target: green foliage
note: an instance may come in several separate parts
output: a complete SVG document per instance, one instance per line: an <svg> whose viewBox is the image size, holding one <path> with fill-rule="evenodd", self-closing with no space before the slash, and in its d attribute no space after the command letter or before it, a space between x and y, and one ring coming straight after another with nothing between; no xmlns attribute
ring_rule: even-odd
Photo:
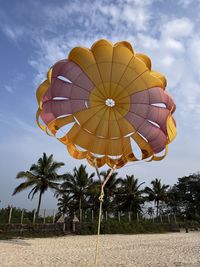
<svg viewBox="0 0 200 267"><path fill-rule="evenodd" d="M17 174L16 178L19 179L25 179L25 182L22 183L14 189L13 195L14 195L20 192L29 188L32 188L28 195L28 198L34 199L32 198L36 195L35 194L39 193L39 200L37 210L37 216L39 213L41 202L42 195L49 189L58 190L60 184L56 182L59 180L64 177L63 176L57 174L57 170L62 166L65 164L61 162L57 162L53 161L53 155L47 156L46 153L43 153L43 157L39 158L38 163L31 166L29 171L22 171Z"/></svg>
<svg viewBox="0 0 200 267"><path fill-rule="evenodd" d="M158 216L159 212L160 205L159 207L159 205L161 201L164 201L164 203L167 199L167 190L169 187L169 185L161 184L161 180L156 179L152 181L151 180L152 188L148 187L145 188L145 193L146 193L148 197L147 198L148 201L154 201L154 202L156 206L156 216Z"/></svg>
<svg viewBox="0 0 200 267"><path fill-rule="evenodd" d="M144 191L139 188L145 183L138 183L138 179L136 179L135 180L134 175L128 176L130 175L126 175L126 177L123 181L121 178L121 185L119 189L118 188L117 201L120 205L118 203L120 210L132 212L136 214L136 213L140 213L142 210L141 206L143 205L145 200L143 195Z"/></svg>
<svg viewBox="0 0 200 267"><path fill-rule="evenodd" d="M178 182L170 189L169 193L169 197L167 203L168 203L168 207L175 211L178 215L182 217L182 219L193 220L199 221L200 223L200 173L195 173L188 176L183 177L178 179Z"/></svg>
<svg viewBox="0 0 200 267"><path fill-rule="evenodd" d="M8 207L0 209L0 224L7 224L8 222L10 210L11 207L9 205ZM22 209L14 207L12 207L12 218L11 223L20 223L21 221L21 219ZM32 221L33 216L33 212L32 212L25 210L24 211L24 216L23 223L28 224L30 224Z"/></svg>
<svg viewBox="0 0 200 267"><path fill-rule="evenodd" d="M58 208L59 214L60 215L62 214L73 215L73 207L74 209L73 203L72 196L69 195L71 194L65 193L63 191L62 195L60 192L60 198L59 196L57 204Z"/></svg>
<svg viewBox="0 0 200 267"><path fill-rule="evenodd" d="M64 181L61 186L62 191L61 194L65 194L65 199L68 195L68 201L70 197L70 201L74 204L70 206L74 211L82 209L86 209L88 206L88 200L90 195L91 189L93 186L94 180L93 182L94 172L90 175L88 174L86 170L86 166L81 165L78 169L74 167L73 174L69 173L66 174L62 177L64 177ZM61 210L61 206L59 206L60 208Z"/></svg>
<svg viewBox="0 0 200 267"><path fill-rule="evenodd" d="M137 234L158 233L163 233L167 232L171 229L165 225L148 223L142 222L144 223L138 223L134 222L130 223L124 222L120 222L120 223L116 220L109 220L106 222L102 222L101 225L101 234ZM97 223L95 224L84 224L81 229L80 234L85 235L92 234L96 234L97 232Z"/></svg>
<svg viewBox="0 0 200 267"><path fill-rule="evenodd" d="M112 211L115 206L115 208L117 207L116 202L116 195L118 192L119 187L120 185L121 179L117 177L118 175L118 173L117 172L113 172L106 184L106 185L104 188L104 196L103 209L103 213ZM103 183L111 171L110 169L108 170L100 173L100 176L102 177L102 181ZM100 192L99 193L100 195Z"/></svg>
<svg viewBox="0 0 200 267"><path fill-rule="evenodd" d="M165 215L169 215L175 219L174 214L177 222L195 221L200 222L200 174L198 173L179 178L177 183L170 188L169 185L162 184L160 180L156 178L151 183L151 187L141 187L145 183L141 183L132 175L126 175L125 179L118 177L118 173L114 172L108 180L104 189L103 216L104 220L108 213L111 218L117 218L119 211L121 215L121 224L114 220L108 220L108 222L102 224L102 232L115 233L131 232L130 233L147 231L143 223L138 226L134 224L135 229L132 229L131 224L127 224L128 220L127 214L132 214L132 219L136 221L137 215L144 216L144 204L154 202L156 211L156 219L154 215L154 209L152 205L148 205L148 209L145 214L149 216L151 220L157 223L160 221L160 214ZM37 164L33 164L28 171L22 171L17 174L16 179L25 179L25 181L15 188L13 195L29 188L31 189L27 197L31 199L37 194L39 194L39 198L37 210L37 216L36 220L43 223L43 218L39 216L39 213L42 195L49 189L53 190L58 201L57 203L59 211L57 215L66 214L72 218L75 212L78 218L81 210L84 222L91 221L91 212L96 220L99 208L99 199L101 184L109 174L110 170L99 174L97 171L98 180L94 180L94 173L88 174L86 166L82 165L78 168L74 168L73 173L68 173L61 175L57 174L58 169L65 164L61 162L55 162L52 155L48 156L44 153L42 157L37 161ZM0 223L7 223L9 215L9 207L0 211ZM12 222L20 222L21 210L13 208ZM24 216L24 223L31 223L33 218L33 213L25 211ZM90 232L94 231L94 227L93 226L83 231ZM45 222L51 222L53 217L48 217Z"/></svg>

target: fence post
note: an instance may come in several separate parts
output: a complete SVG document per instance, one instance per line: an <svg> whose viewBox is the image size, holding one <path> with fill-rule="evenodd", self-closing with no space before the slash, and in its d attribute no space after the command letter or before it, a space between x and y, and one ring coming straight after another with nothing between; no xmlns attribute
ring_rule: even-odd
<svg viewBox="0 0 200 267"><path fill-rule="evenodd" d="M23 223L24 213L24 209L22 209L21 218L21 226Z"/></svg>
<svg viewBox="0 0 200 267"><path fill-rule="evenodd" d="M94 221L94 211L92 209L91 215L92 219L92 224Z"/></svg>
<svg viewBox="0 0 200 267"><path fill-rule="evenodd" d="M65 226L65 222L64 220L63 227L63 233L65 233L66 225Z"/></svg>
<svg viewBox="0 0 200 267"><path fill-rule="evenodd" d="M9 217L8 224L12 223L11 222L12 212L12 207L10 207Z"/></svg>
<svg viewBox="0 0 200 267"><path fill-rule="evenodd" d="M53 225L55 222L55 210L53 208Z"/></svg>
<svg viewBox="0 0 200 267"><path fill-rule="evenodd" d="M80 221L78 219L75 214L74 212L73 225L73 226L72 230L74 234L76 231L76 223Z"/></svg>
<svg viewBox="0 0 200 267"><path fill-rule="evenodd" d="M162 215L160 213L160 220L162 224L163 222Z"/></svg>
<svg viewBox="0 0 200 267"><path fill-rule="evenodd" d="M121 216L120 218L121 214L118 210L118 220L120 224L120 222Z"/></svg>
<svg viewBox="0 0 200 267"><path fill-rule="evenodd" d="M36 210L34 208L33 219L33 224L35 224L36 214Z"/></svg>
<svg viewBox="0 0 200 267"><path fill-rule="evenodd" d="M85 210L84 215L84 220L87 221L88 217L88 212L89 211Z"/></svg>
<svg viewBox="0 0 200 267"><path fill-rule="evenodd" d="M105 214L106 216L105 220L106 218L106 222L107 222L108 216L107 210Z"/></svg>
<svg viewBox="0 0 200 267"><path fill-rule="evenodd" d="M168 218L168 223L170 223L170 216L171 215L167 214Z"/></svg>
<svg viewBox="0 0 200 267"><path fill-rule="evenodd" d="M175 223L177 223L176 216L175 212L174 214L174 219Z"/></svg>
<svg viewBox="0 0 200 267"><path fill-rule="evenodd" d="M152 213L152 219L154 225L154 215Z"/></svg>
<svg viewBox="0 0 200 267"><path fill-rule="evenodd" d="M79 221L82 222L82 209L79 210L80 214L79 217L80 215Z"/></svg>
<svg viewBox="0 0 200 267"><path fill-rule="evenodd" d="M44 209L43 218L43 224L45 224L46 220L46 209Z"/></svg>
<svg viewBox="0 0 200 267"><path fill-rule="evenodd" d="M128 212L128 216L129 224L131 221L131 214L132 213Z"/></svg>
<svg viewBox="0 0 200 267"><path fill-rule="evenodd" d="M137 221L139 224L139 215L137 211Z"/></svg>

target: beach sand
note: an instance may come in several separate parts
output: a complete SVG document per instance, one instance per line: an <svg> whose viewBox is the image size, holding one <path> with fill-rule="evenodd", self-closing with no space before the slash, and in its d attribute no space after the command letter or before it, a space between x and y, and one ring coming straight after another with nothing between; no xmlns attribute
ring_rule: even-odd
<svg viewBox="0 0 200 267"><path fill-rule="evenodd" d="M140 235L102 235L100 239L100 243L99 266L117 266L124 267L128 266L137 267L174 267L200 267L200 232L193 232L188 234L184 233L156 234ZM86 267L93 266L94 261L96 236L65 236L67 237L47 238L21 239L0 241L0 267L38 267L69 266Z"/></svg>

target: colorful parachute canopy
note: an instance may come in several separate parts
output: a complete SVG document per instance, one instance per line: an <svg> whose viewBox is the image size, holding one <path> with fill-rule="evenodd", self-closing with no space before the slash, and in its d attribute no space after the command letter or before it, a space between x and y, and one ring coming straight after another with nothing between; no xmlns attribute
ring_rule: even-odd
<svg viewBox="0 0 200 267"><path fill-rule="evenodd" d="M175 110L175 105L170 95L165 91L166 83L165 77L161 74L151 70L151 61L146 55L140 54L135 54L131 44L125 41L114 44L106 40L98 40L90 49L79 47L75 47L69 54L68 59L61 60L51 67L47 74L47 79L41 84L37 90L37 98L39 106L37 114L37 121L39 126L48 133L58 138L67 148L71 156L77 159L82 159L86 158L91 165L100 167L107 163L111 168L115 165L118 169L130 161L145 160L160 160L164 158L167 150L167 146L174 138L176 134L176 127L172 114ZM141 158L137 158L134 150L136 147L141 149ZM45 125L42 125L39 121L40 116ZM62 132L63 136L59 136Z"/></svg>

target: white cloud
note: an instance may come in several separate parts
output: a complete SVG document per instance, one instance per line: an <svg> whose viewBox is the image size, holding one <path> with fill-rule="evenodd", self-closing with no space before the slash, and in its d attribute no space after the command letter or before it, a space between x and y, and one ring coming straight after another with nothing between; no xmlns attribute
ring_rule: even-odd
<svg viewBox="0 0 200 267"><path fill-rule="evenodd" d="M184 37L188 37L192 35L193 33L193 27L194 29L193 23L190 19L186 18L179 18L168 21L165 25L162 25L161 29L162 35L165 39L166 35L167 37L171 37L175 39L178 39Z"/></svg>
<svg viewBox="0 0 200 267"><path fill-rule="evenodd" d="M35 79L35 84L39 84L42 80L44 80L49 67L59 60L67 57L66 53L67 47L64 43L60 38L56 38L49 40L47 40L43 38L38 38L40 39L36 40L38 48L36 58L32 59L29 60L30 65L37 71L37 75Z"/></svg>
<svg viewBox="0 0 200 267"><path fill-rule="evenodd" d="M184 52L185 48L184 50L184 45L179 41L176 40L172 38L167 37L166 39L165 37L164 43L164 47L165 45L166 49L173 51L177 53L182 52Z"/></svg>
<svg viewBox="0 0 200 267"><path fill-rule="evenodd" d="M11 72L10 70L10 76L8 82L4 86L5 91L9 93L10 94L14 94L17 88L18 91L21 87L21 84L25 76L24 75L24 74L18 71Z"/></svg>
<svg viewBox="0 0 200 267"><path fill-rule="evenodd" d="M144 31L148 29L151 18L151 12L150 8L152 1L148 0L148 1L127 0L119 1L117 5L113 3L101 0L103 1L94 1L92 5L90 1L83 1L80 9L80 2L76 1L59 6L60 5L52 5L46 6L40 11L43 12L49 29L53 29L53 31L57 33L52 37L50 37L45 33L46 25L43 32L41 28L39 33L34 34L33 39L37 48L35 57L30 59L29 63L37 70L37 76L34 82L37 84L43 80L49 67L57 61L63 58L66 58L69 51L75 46L91 46L93 42L100 38L107 38L116 41L127 38L127 36L132 37L132 35L138 31Z"/></svg>
<svg viewBox="0 0 200 267"><path fill-rule="evenodd" d="M188 8L190 5L195 4L195 6L198 2L199 4L199 0L179 0L178 2L180 6L182 6L184 8Z"/></svg>
<svg viewBox="0 0 200 267"><path fill-rule="evenodd" d="M198 72L195 74L197 74L196 78L199 79L200 79L199 75L199 71L198 70L200 67L200 32L197 34L190 40L188 49L188 53L190 57L190 65L191 69L195 72Z"/></svg>
<svg viewBox="0 0 200 267"><path fill-rule="evenodd" d="M9 85L5 85L5 89L7 92L12 94L14 92L13 88Z"/></svg>
<svg viewBox="0 0 200 267"><path fill-rule="evenodd" d="M152 17L152 13L150 7L152 3L152 1L141 1L133 0L131 1L121 1L121 6L120 4L117 8L114 4L109 4L105 5L101 11L106 15L111 17L110 21L111 21L113 25L117 25L117 27L120 23L124 23L130 29L131 27L137 31L143 31L147 30L149 25L148 24L150 21Z"/></svg>
<svg viewBox="0 0 200 267"><path fill-rule="evenodd" d="M123 12L121 16L121 18L124 22L125 23L135 26L136 30L145 30L147 27L149 21L151 17L150 13L146 13L144 9L142 8L141 8L130 7L130 5L126 5L124 8Z"/></svg>
<svg viewBox="0 0 200 267"><path fill-rule="evenodd" d="M19 38L24 35L25 31L24 32L24 27L20 26L18 26L14 25L13 27L9 25L4 25L2 28L2 30L7 37L15 41Z"/></svg>

